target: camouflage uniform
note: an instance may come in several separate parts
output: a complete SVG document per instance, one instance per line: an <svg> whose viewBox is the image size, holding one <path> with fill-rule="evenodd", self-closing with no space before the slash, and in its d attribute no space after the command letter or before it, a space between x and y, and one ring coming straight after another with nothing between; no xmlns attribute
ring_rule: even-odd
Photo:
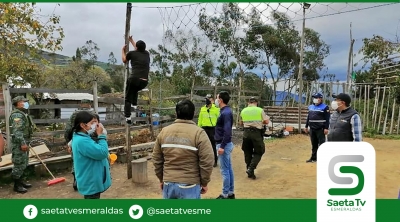
<svg viewBox="0 0 400 222"><path fill-rule="evenodd" d="M36 127L32 120L30 116L20 109L16 107L11 113L9 118L10 122L11 141L12 153L12 164L13 162L12 176L14 180L14 191L21 193L27 192L26 188L30 188L32 184L28 184L22 181L21 178L24 172L28 165L29 159L29 150L25 151L21 151L21 146L25 145L29 146L29 142L32 136L33 132ZM15 106L18 102L23 101L27 102L28 100L22 96L18 96L13 98L12 102Z"/></svg>
<svg viewBox="0 0 400 222"><path fill-rule="evenodd" d="M65 140L67 143L67 145L70 141L68 138L68 136L71 130L72 130L76 115L80 112L82 111L86 111L91 113L94 114L94 112L90 111L90 108L82 107L81 107L72 114L68 121L66 125L64 136ZM72 170L71 172L74 178L74 181L73 186L74 190L77 190L77 187L75 175L73 164L72 164ZM91 104L90 100L85 99L81 99L81 104ZM72 162L73 163L73 154L71 151L71 156Z"/></svg>

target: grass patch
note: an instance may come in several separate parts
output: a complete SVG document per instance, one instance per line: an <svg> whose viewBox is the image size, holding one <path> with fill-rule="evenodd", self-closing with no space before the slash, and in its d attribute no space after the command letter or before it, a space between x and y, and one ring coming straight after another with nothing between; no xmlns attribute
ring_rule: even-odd
<svg viewBox="0 0 400 222"><path fill-rule="evenodd" d="M366 132L364 134L365 139L366 138L380 139L385 140L400 140L400 135L385 135L377 134L373 134Z"/></svg>

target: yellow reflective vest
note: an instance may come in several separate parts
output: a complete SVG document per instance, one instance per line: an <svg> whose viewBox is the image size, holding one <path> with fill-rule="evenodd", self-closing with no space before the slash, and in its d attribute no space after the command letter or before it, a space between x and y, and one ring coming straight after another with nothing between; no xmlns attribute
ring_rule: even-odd
<svg viewBox="0 0 400 222"><path fill-rule="evenodd" d="M220 109L218 108L217 108L213 103L209 109L205 104L201 109L199 115L198 122L198 126L201 127L215 127L216 125L217 119L220 113Z"/></svg>

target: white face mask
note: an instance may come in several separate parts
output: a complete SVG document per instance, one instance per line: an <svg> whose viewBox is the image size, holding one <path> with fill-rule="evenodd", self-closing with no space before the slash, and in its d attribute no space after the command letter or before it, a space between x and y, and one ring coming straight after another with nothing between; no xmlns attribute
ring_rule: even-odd
<svg viewBox="0 0 400 222"><path fill-rule="evenodd" d="M314 98L313 101L314 104L318 104L319 102L320 101L316 98Z"/></svg>
<svg viewBox="0 0 400 222"><path fill-rule="evenodd" d="M214 104L215 104L216 107L219 107L220 103L219 105L219 99L216 99Z"/></svg>
<svg viewBox="0 0 400 222"><path fill-rule="evenodd" d="M91 126L91 129L87 130L87 132L89 135L94 133L96 129L97 124L95 123L94 122Z"/></svg>
<svg viewBox="0 0 400 222"><path fill-rule="evenodd" d="M332 109L335 110L339 107L337 101L332 101L331 104Z"/></svg>

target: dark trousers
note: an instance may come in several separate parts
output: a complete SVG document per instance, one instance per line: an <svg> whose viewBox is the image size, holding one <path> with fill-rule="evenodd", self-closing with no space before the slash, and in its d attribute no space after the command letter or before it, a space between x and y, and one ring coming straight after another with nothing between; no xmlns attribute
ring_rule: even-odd
<svg viewBox="0 0 400 222"><path fill-rule="evenodd" d="M84 199L100 199L100 194L102 193L95 193L97 194L89 195L84 195Z"/></svg>
<svg viewBox="0 0 400 222"><path fill-rule="evenodd" d="M203 127L203 128L205 131L211 143L213 149L215 162L219 161L218 160L218 157L216 147L216 143L214 137L215 131L215 127Z"/></svg>
<svg viewBox="0 0 400 222"><path fill-rule="evenodd" d="M264 140L263 131L258 129L249 129L245 128L243 136L242 149L244 153L245 162L248 169L254 170L257 166L261 160L262 157L265 152L265 145Z"/></svg>
<svg viewBox="0 0 400 222"><path fill-rule="evenodd" d="M318 147L325 142L325 138L324 129L317 129L319 130L314 129L310 129L309 134L310 134L310 138L312 146L312 149L311 160L317 160L317 155Z"/></svg>
<svg viewBox="0 0 400 222"><path fill-rule="evenodd" d="M136 106L138 102L138 92L145 88L147 86L148 82L147 80L143 80L135 77L130 76L127 80L126 86L125 99L124 111L125 117L130 117L131 115L131 105L132 105Z"/></svg>

